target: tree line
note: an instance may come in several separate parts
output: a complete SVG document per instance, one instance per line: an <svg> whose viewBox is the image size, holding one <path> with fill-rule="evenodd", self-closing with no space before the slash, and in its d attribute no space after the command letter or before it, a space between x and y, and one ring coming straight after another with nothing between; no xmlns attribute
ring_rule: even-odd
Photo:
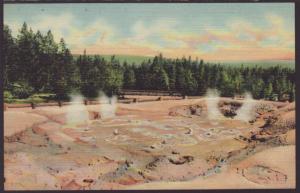
<svg viewBox="0 0 300 193"><path fill-rule="evenodd" d="M109 61L98 55L90 56L85 53L77 57L73 57L63 38L57 44L50 30L44 35L40 31L34 32L24 23L17 37L13 37L8 26L4 24L3 54L4 52L4 89L16 97L21 98L25 98L34 93L55 93L58 98L65 98L72 92L80 92L87 97L96 97L100 90L109 95L117 94L120 89L153 90L175 91L179 92L183 95L204 95L208 88L215 88L219 90L221 95L229 97L249 91L255 99L266 98L271 98L275 93L280 97L287 93L293 102L295 95L295 70L280 65L266 68L258 65L252 66L226 66L218 64L206 63L202 60L192 60L191 57L172 59L166 58L161 54L140 64L121 62L113 55Z"/></svg>

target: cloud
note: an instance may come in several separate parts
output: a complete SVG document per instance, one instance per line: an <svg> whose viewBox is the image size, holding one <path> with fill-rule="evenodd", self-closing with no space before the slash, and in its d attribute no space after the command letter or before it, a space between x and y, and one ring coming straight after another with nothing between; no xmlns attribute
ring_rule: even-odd
<svg viewBox="0 0 300 193"><path fill-rule="evenodd" d="M175 56L175 54L180 54L179 50L182 51L181 55L191 55L195 57L200 57L207 60L252 60L275 59L294 59L294 39L295 35L293 30L286 29L284 24L285 22L283 18L274 14L266 14L265 20L267 24L266 26L259 26L244 20L239 19L228 22L224 28L220 28L206 27L204 30L192 33L183 33L178 31L172 31L169 35L164 37L171 41L180 41L184 43L185 47L181 50L176 48L172 51L164 51L171 56Z"/></svg>
<svg viewBox="0 0 300 193"><path fill-rule="evenodd" d="M230 20L226 21L225 26L215 25L205 25L198 23L202 27L190 28L186 28L180 23L174 19L166 18L162 18L158 20L150 21L137 20L132 26L129 26L131 34L122 34L120 29L108 22L102 18L98 18L83 26L76 23L76 17L70 13L66 12L59 15L45 15L27 23L34 31L39 30L45 32L51 29L57 42L62 36L66 41L67 45L71 48L72 53L81 54L85 48L89 54L116 54L139 55L155 55L161 52L166 56L176 58L176 57L189 56L201 58L207 60L232 60L295 59L295 34L294 29L290 29L286 27L286 20L278 15L272 13L268 13L261 19L265 26L257 25L246 20L238 19ZM15 35L22 24L12 20L12 22L8 23Z"/></svg>
<svg viewBox="0 0 300 193"><path fill-rule="evenodd" d="M83 48L92 44L100 44L106 41L112 41L115 34L115 30L106 22L100 18L90 23L85 27L81 27L80 25L76 25L75 20L77 19L70 13L67 12L59 15L44 15L38 18L31 21L27 21L27 25L34 31L40 30L44 35L49 29L52 32L56 42L60 42L60 38L64 38L68 45L71 49L75 49ZM13 35L16 36L21 28L24 22L16 21L15 20L7 23L12 30ZM88 44L87 42L93 42Z"/></svg>
<svg viewBox="0 0 300 193"><path fill-rule="evenodd" d="M64 37L63 31L68 29L72 24L72 22L74 19L73 15L69 13L62 13L64 14L56 15L43 15L39 17L33 17L32 21L26 21L27 25L34 31L38 30L45 33L49 30L53 33L55 40L58 41L62 37ZM16 36L21 28L24 22L25 21L17 20L12 20L14 21L9 21L5 23L12 29L12 32L15 37Z"/></svg>
<svg viewBox="0 0 300 193"><path fill-rule="evenodd" d="M282 28L284 24L284 19L281 17L275 14L271 13L267 13L266 16L265 16L268 21L272 27L278 28Z"/></svg>
<svg viewBox="0 0 300 193"><path fill-rule="evenodd" d="M74 49L77 47L85 47L96 44L97 45L102 46L100 45L106 42L113 42L115 34L115 30L109 25L104 21L100 19L99 19L91 23L84 28L72 27L68 30L70 31L68 38L66 38L66 40L73 48ZM92 39L91 43L87 44L87 40L90 39L91 37Z"/></svg>
<svg viewBox="0 0 300 193"><path fill-rule="evenodd" d="M144 21L140 20L139 20L132 26L131 30L133 34L134 35L130 37L129 36L128 41L132 41L145 43L149 43L152 41L149 39L157 38L155 39L163 40L162 37L174 30L177 24L177 22L178 21L165 18L160 19L150 23L145 23Z"/></svg>

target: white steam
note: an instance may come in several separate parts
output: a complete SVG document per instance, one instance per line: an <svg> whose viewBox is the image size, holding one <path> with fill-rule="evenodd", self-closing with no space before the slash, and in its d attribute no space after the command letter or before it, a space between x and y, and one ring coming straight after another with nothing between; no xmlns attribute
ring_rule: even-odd
<svg viewBox="0 0 300 193"><path fill-rule="evenodd" d="M208 89L206 93L206 97L205 98L207 106L208 118L211 119L217 119L223 116L218 107L219 100L220 100L219 96L219 92L215 89Z"/></svg>
<svg viewBox="0 0 300 193"><path fill-rule="evenodd" d="M117 107L116 102L117 104L117 97L115 96L109 97L104 94L105 93L100 93L98 101L99 101L100 105L100 112L101 118L111 118L115 116L116 111Z"/></svg>
<svg viewBox="0 0 300 193"><path fill-rule="evenodd" d="M255 113L254 108L256 103L255 100L253 100L251 93L247 92L246 94L245 92L245 97L244 102L240 109L237 110L237 116L234 118L236 119L247 122L253 119L255 115Z"/></svg>
<svg viewBox="0 0 300 193"><path fill-rule="evenodd" d="M71 105L67 106L67 110L66 117L67 124L70 124L83 123L89 120L89 117L88 112L84 104L84 100L82 96L80 95L72 95L71 98Z"/></svg>

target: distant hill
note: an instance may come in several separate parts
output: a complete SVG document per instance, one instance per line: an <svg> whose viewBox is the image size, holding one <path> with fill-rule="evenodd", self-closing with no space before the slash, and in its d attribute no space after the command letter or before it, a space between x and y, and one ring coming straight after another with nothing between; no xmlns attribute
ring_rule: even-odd
<svg viewBox="0 0 300 193"><path fill-rule="evenodd" d="M153 57L144 56L140 56L124 55L115 55L116 59L118 59L122 65L125 61L129 64L135 63L136 64L140 64L144 61L148 61L149 59L153 59ZM106 60L110 60L113 55L100 55L100 57L104 58ZM75 59L80 56L75 54L73 56Z"/></svg>
<svg viewBox="0 0 300 193"><path fill-rule="evenodd" d="M277 65L284 66L290 68L295 69L295 61L293 60L258 60L256 61L223 61L225 62L217 61L204 61L205 63L216 64L226 65L236 67L238 67L242 65L246 67L247 66L249 67L258 65L259 66L266 68L274 66L279 66ZM122 65L125 61L129 64L135 63L137 65L141 64L144 61L148 61L150 58L151 60L155 57L147 56L141 56L123 55L115 55L115 56L120 62ZM101 55L99 56L103 58L106 60L110 60L113 55ZM75 54L73 55L75 59L80 56L79 55ZM89 55L92 56L94 55Z"/></svg>
<svg viewBox="0 0 300 193"><path fill-rule="evenodd" d="M237 67L243 64L244 67L249 66L247 67L256 66L260 66L264 68L266 68L274 66L278 66L286 67L290 68L295 69L295 61L293 60L259 60L257 61L226 61L222 62L218 61L211 61L208 63L215 63L223 65L237 66Z"/></svg>

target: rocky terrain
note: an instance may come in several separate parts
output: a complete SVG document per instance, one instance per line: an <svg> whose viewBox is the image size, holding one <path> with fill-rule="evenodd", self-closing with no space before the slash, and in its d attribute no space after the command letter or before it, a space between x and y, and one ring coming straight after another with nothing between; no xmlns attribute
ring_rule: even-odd
<svg viewBox="0 0 300 193"><path fill-rule="evenodd" d="M35 109L24 108L12 109L8 108L4 113L4 166L5 190L65 190L130 189L168 189L177 188L181 189L234 188L295 188L295 103L286 103L263 101L257 101L253 108L254 116L248 121L239 120L237 115L244 101L222 98L217 105L222 117L208 118L208 108L204 99L165 100L139 103L123 104L117 103L115 115L110 117L103 117L99 111L101 105L87 105L88 121L69 123L66 116L68 107L39 107Z"/></svg>

